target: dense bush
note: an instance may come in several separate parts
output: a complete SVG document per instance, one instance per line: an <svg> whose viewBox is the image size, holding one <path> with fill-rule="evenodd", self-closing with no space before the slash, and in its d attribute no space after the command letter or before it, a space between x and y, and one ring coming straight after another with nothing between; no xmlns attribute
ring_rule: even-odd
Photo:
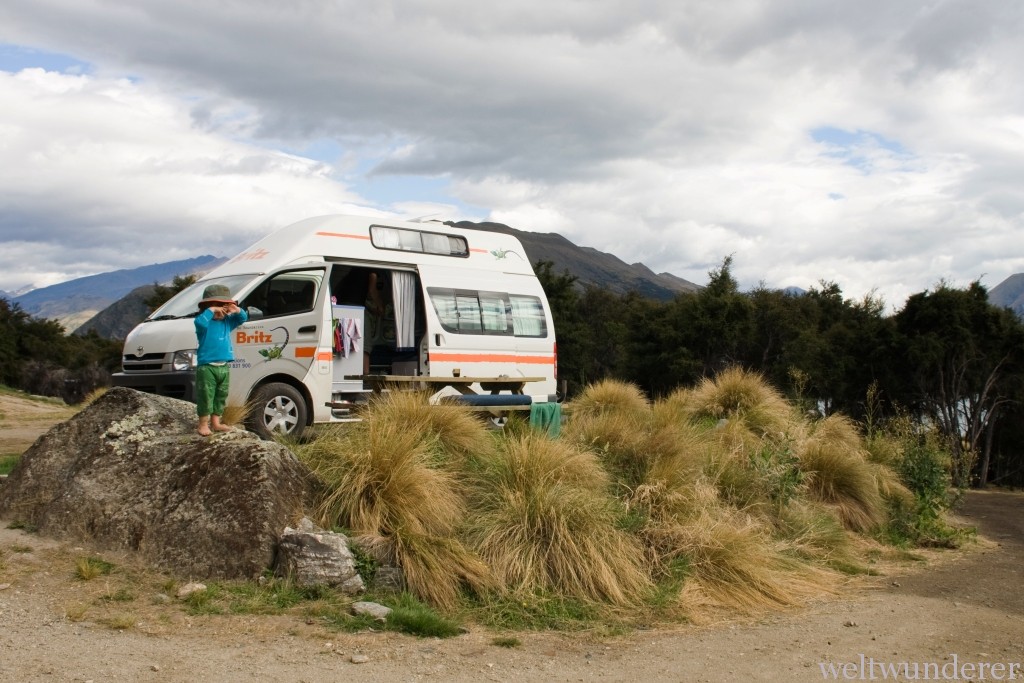
<svg viewBox="0 0 1024 683"><path fill-rule="evenodd" d="M120 366L122 342L100 338L95 332L84 335L68 335L57 321L33 318L18 306L0 297L0 384L40 395L59 397L70 403L78 403L98 387L109 386L111 374Z"/></svg>

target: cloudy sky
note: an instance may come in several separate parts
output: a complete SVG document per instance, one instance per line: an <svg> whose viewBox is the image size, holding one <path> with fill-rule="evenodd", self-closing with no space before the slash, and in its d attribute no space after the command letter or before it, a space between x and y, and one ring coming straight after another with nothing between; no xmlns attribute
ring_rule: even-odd
<svg viewBox="0 0 1024 683"><path fill-rule="evenodd" d="M0 290L54 284L74 277L205 254L233 255L265 233L305 217L333 212L496 221L524 230L560 233L571 240L702 284L730 254L741 287L804 287L833 281L853 300L873 292L893 308L942 280L961 287L978 278L991 288L1024 266L1024 4L1015 0L550 0L216 0L4 0L0 5Z"/></svg>

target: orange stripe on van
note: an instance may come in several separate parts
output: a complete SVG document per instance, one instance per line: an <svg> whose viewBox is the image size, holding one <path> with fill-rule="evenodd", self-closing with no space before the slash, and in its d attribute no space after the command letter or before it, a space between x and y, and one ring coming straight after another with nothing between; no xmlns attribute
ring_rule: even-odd
<svg viewBox="0 0 1024 683"><path fill-rule="evenodd" d="M489 253L489 250L480 248L470 248L469 251L473 253Z"/></svg>
<svg viewBox="0 0 1024 683"><path fill-rule="evenodd" d="M371 238L367 235L362 235L342 233L338 233L322 231L319 231L314 234L321 236L336 237L369 240Z"/></svg>
<svg viewBox="0 0 1024 683"><path fill-rule="evenodd" d="M333 356L332 352L318 352L316 356L317 361L333 361Z"/></svg>
<svg viewBox="0 0 1024 683"><path fill-rule="evenodd" d="M494 362L549 365L554 365L556 359L552 356L530 356L510 354L457 353L437 352L432 352L428 355L431 361L454 362Z"/></svg>
<svg viewBox="0 0 1024 683"><path fill-rule="evenodd" d="M316 347L295 347L295 358L312 358L315 356L317 349Z"/></svg>

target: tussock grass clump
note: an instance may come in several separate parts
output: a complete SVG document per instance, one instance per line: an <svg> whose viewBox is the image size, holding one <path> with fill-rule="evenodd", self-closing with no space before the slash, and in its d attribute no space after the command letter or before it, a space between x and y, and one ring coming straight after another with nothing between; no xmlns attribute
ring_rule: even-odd
<svg viewBox="0 0 1024 683"><path fill-rule="evenodd" d="M295 449L322 483L322 494L318 507L319 524L328 528L337 526L349 529L374 555L376 560L402 566L409 590L441 608L454 607L463 584L480 591L488 582L487 567L456 538L455 531L466 515L465 502L454 473L445 466L449 459L436 433L418 431L393 414L392 399L386 398L370 408L379 412L359 423L322 431L314 440Z"/></svg>
<svg viewBox="0 0 1024 683"><path fill-rule="evenodd" d="M814 426L808 438L800 445L798 454L801 470L805 473L809 491L813 498L833 507L846 527L861 532L875 528L886 520L885 505L878 483L877 467L868 462L859 435L849 419L838 414L823 419Z"/></svg>
<svg viewBox="0 0 1024 683"><path fill-rule="evenodd" d="M573 416L563 430L564 437L580 448L594 453L616 482L627 491L655 478L682 479L693 481L703 465L704 447L696 429L688 424L656 419L653 409L636 404L626 410L609 409L605 412L591 412Z"/></svg>
<svg viewBox="0 0 1024 683"><path fill-rule="evenodd" d="M587 386L572 402L573 418L598 415L621 414L635 416L641 419L649 413L650 405L645 395L636 385L613 379L606 379Z"/></svg>
<svg viewBox="0 0 1024 683"><path fill-rule="evenodd" d="M78 559L75 564L75 577L83 581L87 581L110 574L114 570L115 565L99 557L93 556L86 556Z"/></svg>
<svg viewBox="0 0 1024 683"><path fill-rule="evenodd" d="M607 470L619 481L631 486L642 480L653 456L649 451L646 442L646 422L642 413L613 412L605 414L593 413L580 415L568 423L563 432L564 437L582 449L594 453Z"/></svg>
<svg viewBox="0 0 1024 683"><path fill-rule="evenodd" d="M461 460L490 452L493 448L493 441L484 423L459 405L441 403L432 405L426 392L394 391L382 395L371 403L365 417L369 421L386 421L435 441L442 458L456 461L452 465L459 465Z"/></svg>
<svg viewBox="0 0 1024 683"><path fill-rule="evenodd" d="M774 521L775 527L775 536L782 544L783 551L803 559L827 563L849 559L852 551L849 535L835 511L821 503L804 500L796 500L782 508Z"/></svg>
<svg viewBox="0 0 1024 683"><path fill-rule="evenodd" d="M472 491L472 515L468 518L467 541L491 567L500 590L509 593L551 593L581 599L624 605L636 602L651 585L644 568L643 552L636 539L616 527L616 504L608 493L609 477L592 454L583 452L566 443L527 433L502 442L495 456L482 464Z"/></svg>
<svg viewBox="0 0 1024 683"><path fill-rule="evenodd" d="M793 438L800 425L793 408L759 373L751 372L738 367L732 367L723 371L713 378L704 378L696 388L680 390L667 397L666 404L692 420L716 421L723 419L740 422L758 438L784 439Z"/></svg>
<svg viewBox="0 0 1024 683"><path fill-rule="evenodd" d="M800 604L809 597L829 590L829 575L787 558L775 548L767 528L752 517L710 507L683 520L654 522L643 531L652 547L658 550L657 565L664 570L680 559L686 560L687 581L679 597L693 607L724 607L745 613Z"/></svg>
<svg viewBox="0 0 1024 683"><path fill-rule="evenodd" d="M256 408L258 401L248 401L242 404L226 404L222 418L222 424L243 427Z"/></svg>
<svg viewBox="0 0 1024 683"><path fill-rule="evenodd" d="M463 516L464 506L451 473L439 467L435 442L424 439L422 435L387 420L368 420L361 423L325 431L312 441L298 449L299 455L325 485L325 493L318 507L319 520L324 527L341 526L359 533L386 535L401 529L418 534L450 534Z"/></svg>

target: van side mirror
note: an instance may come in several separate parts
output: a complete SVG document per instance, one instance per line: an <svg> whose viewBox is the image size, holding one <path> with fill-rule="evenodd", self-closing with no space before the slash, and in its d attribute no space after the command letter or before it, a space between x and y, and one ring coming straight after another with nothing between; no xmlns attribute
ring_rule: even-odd
<svg viewBox="0 0 1024 683"><path fill-rule="evenodd" d="M248 306L246 310L249 320L258 320L263 318L264 314L262 310L254 306Z"/></svg>

